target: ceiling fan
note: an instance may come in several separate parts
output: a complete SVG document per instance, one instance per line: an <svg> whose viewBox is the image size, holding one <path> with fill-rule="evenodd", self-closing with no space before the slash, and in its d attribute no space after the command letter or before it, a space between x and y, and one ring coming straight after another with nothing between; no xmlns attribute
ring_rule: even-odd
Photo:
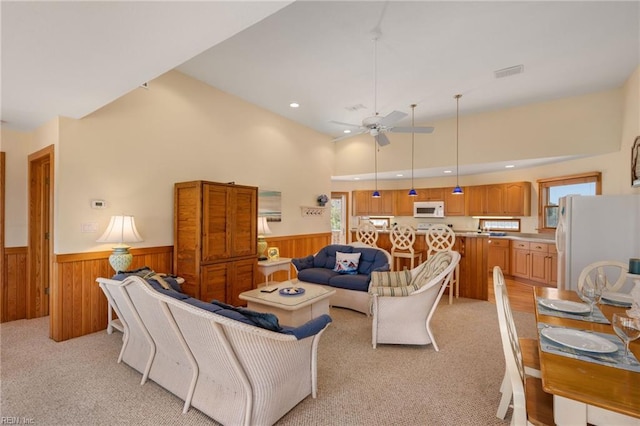
<svg viewBox="0 0 640 426"><path fill-rule="evenodd" d="M385 116L380 116L377 110L377 41L381 33L374 30L374 107L375 115L364 118L361 125L354 124L335 121L330 122L340 125L360 129L357 133L347 135L334 139L334 142L359 134L368 133L374 137L379 146L384 146L389 144L390 142L385 133L389 132L396 133L433 133L434 127L418 127L394 126L395 123L407 116L407 114L403 112L395 110Z"/></svg>

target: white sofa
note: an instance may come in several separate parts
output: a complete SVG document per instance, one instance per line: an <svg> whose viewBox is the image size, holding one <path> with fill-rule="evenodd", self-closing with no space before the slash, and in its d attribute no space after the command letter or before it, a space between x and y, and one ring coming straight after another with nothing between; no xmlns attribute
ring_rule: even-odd
<svg viewBox="0 0 640 426"><path fill-rule="evenodd" d="M317 318L294 330L294 334L285 334L250 325L192 305L186 301L165 295L138 276L130 276L121 281L103 278L96 279L121 320L124 330L123 345L118 361L122 361L143 374L142 384L149 378L185 401L183 413L192 406L224 425L271 425L310 394L315 398L317 389L317 347L319 339L331 318ZM307 337L299 336L301 327L306 327ZM209 304L189 298L192 303L202 306Z"/></svg>

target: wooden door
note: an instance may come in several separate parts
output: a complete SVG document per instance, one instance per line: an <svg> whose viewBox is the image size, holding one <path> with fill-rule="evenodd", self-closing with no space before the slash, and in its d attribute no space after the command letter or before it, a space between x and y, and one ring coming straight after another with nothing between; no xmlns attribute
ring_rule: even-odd
<svg viewBox="0 0 640 426"><path fill-rule="evenodd" d="M465 194L467 190L463 189L463 194L453 194L453 187L448 188L444 188L443 193L445 205L445 216L465 216Z"/></svg>
<svg viewBox="0 0 640 426"><path fill-rule="evenodd" d="M6 309L5 305L7 302L5 275L5 237L4 239L5 210L5 152L0 152L0 322L4 322Z"/></svg>
<svg viewBox="0 0 640 426"><path fill-rule="evenodd" d="M413 205L415 201L417 201L418 196L408 196L408 190L394 190L394 202L395 206L394 213L395 216L413 216Z"/></svg>
<svg viewBox="0 0 640 426"><path fill-rule="evenodd" d="M199 294L189 294L194 297L207 302L211 302L211 300L216 300L227 303L227 284L230 280L229 262L222 262L220 263L210 264L202 266L201 271L201 282L199 292Z"/></svg>
<svg viewBox="0 0 640 426"><path fill-rule="evenodd" d="M510 274L509 268L510 248L509 240L489 239L488 244L488 273L492 273L494 266L499 266L504 274Z"/></svg>
<svg viewBox="0 0 640 426"><path fill-rule="evenodd" d="M353 216L368 216L370 209L370 203L372 191L354 190L352 192L353 212Z"/></svg>
<svg viewBox="0 0 640 426"><path fill-rule="evenodd" d="M210 183L204 183L202 190L202 263L229 258L232 252L231 245L231 235L229 231L229 223L226 219L231 215L230 198L230 194L226 185L221 185Z"/></svg>
<svg viewBox="0 0 640 426"><path fill-rule="evenodd" d="M549 253L548 257L549 263L548 261L549 269L548 275L549 281L548 279L548 284L557 287L558 281L558 257L556 249L555 244L549 244Z"/></svg>
<svg viewBox="0 0 640 426"><path fill-rule="evenodd" d="M481 215L485 214L485 206L486 190L484 186L473 186L471 187L467 187L465 193L465 198L467 206L468 215Z"/></svg>
<svg viewBox="0 0 640 426"><path fill-rule="evenodd" d="M549 280L548 279L548 254L544 251L538 251L530 250L530 260L531 264L530 275L530 279L540 283L547 284Z"/></svg>
<svg viewBox="0 0 640 426"><path fill-rule="evenodd" d="M510 183L504 184L504 214L512 216L523 216L530 215L530 182L516 182L514 183Z"/></svg>
<svg viewBox="0 0 640 426"><path fill-rule="evenodd" d="M53 201L53 145L30 155L28 159L29 163L29 228L27 282L27 318L35 318L49 315L51 264L53 245L52 211ZM49 322L53 324L54 318ZM50 329L52 333L52 324Z"/></svg>
<svg viewBox="0 0 640 426"><path fill-rule="evenodd" d="M232 257L243 256L257 256L257 189L244 187L229 188L231 193L230 199L230 215L227 219L231 224L228 229L232 233L230 241Z"/></svg>
<svg viewBox="0 0 640 426"><path fill-rule="evenodd" d="M511 275L524 278L530 278L530 251L529 242L517 241L512 241L511 246L512 246L511 267Z"/></svg>
<svg viewBox="0 0 640 426"><path fill-rule="evenodd" d="M246 305L246 301L244 301L239 298L239 294L243 292L248 291L254 288L255 272L257 267L256 264L255 259L245 259L232 262L230 265L230 269L231 279L227 281L227 302L235 306Z"/></svg>
<svg viewBox="0 0 640 426"><path fill-rule="evenodd" d="M485 187L486 197L486 205L484 210L485 214L496 215L504 215L504 185L500 184L494 185L488 185Z"/></svg>

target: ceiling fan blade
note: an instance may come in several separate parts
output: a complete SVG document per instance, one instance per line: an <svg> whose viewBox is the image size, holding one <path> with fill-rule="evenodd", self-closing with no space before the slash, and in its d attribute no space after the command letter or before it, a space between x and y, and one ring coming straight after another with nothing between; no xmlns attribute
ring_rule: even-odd
<svg viewBox="0 0 640 426"><path fill-rule="evenodd" d="M344 126L356 128L361 128L361 125L351 124L353 123L347 123L336 121L330 121L330 123L332 123Z"/></svg>
<svg viewBox="0 0 640 426"><path fill-rule="evenodd" d="M387 131L391 132L400 133L431 133L434 131L434 127L412 127L408 126L410 127L393 127L388 129Z"/></svg>
<svg viewBox="0 0 640 426"><path fill-rule="evenodd" d="M365 130L362 130L362 131L346 134L342 136L332 139L332 142L335 142L343 140L348 138L351 137L365 133Z"/></svg>
<svg viewBox="0 0 640 426"><path fill-rule="evenodd" d="M384 133L378 133L375 137L375 139L379 146L385 146L391 143Z"/></svg>
<svg viewBox="0 0 640 426"><path fill-rule="evenodd" d="M392 111L392 112L381 119L379 123L380 126L390 126L403 118L407 116L407 114L403 112L399 111L395 110L397 111Z"/></svg>

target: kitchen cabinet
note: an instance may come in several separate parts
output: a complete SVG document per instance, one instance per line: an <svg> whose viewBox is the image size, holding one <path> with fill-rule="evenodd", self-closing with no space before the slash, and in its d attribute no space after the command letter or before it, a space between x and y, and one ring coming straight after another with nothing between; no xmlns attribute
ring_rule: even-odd
<svg viewBox="0 0 640 426"><path fill-rule="evenodd" d="M557 285L557 254L555 244L551 243L526 242L522 241L512 241L511 260L511 275L547 285Z"/></svg>
<svg viewBox="0 0 640 426"><path fill-rule="evenodd" d="M381 196L377 198L372 197L372 191L366 190L352 190L353 210L353 216L394 216L394 190L379 190Z"/></svg>
<svg viewBox="0 0 640 426"><path fill-rule="evenodd" d="M408 194L409 190L402 189L393 191L395 197L393 215L398 216L413 216L413 203L419 201L444 201L446 188L416 188L417 196L409 196Z"/></svg>
<svg viewBox="0 0 640 426"><path fill-rule="evenodd" d="M444 188L443 193L445 205L444 204L445 212L445 216L465 216L465 196L467 189L463 187L463 194L453 194L453 186L448 188Z"/></svg>
<svg viewBox="0 0 640 426"><path fill-rule="evenodd" d="M516 182L512 183L472 186L467 188L467 215L474 216L529 216L531 213L531 186L530 182Z"/></svg>
<svg viewBox="0 0 640 426"><path fill-rule="evenodd" d="M238 297L239 293L252 288L256 269L257 251L257 188L253 187L202 181L181 182L174 185L174 273L184 278L183 290L193 297L207 301L215 299L232 304L244 304Z"/></svg>
<svg viewBox="0 0 640 426"><path fill-rule="evenodd" d="M492 273L495 266L499 266L505 275L510 275L510 260L511 254L510 245L510 241L506 239L500 239L490 238L488 241L488 273Z"/></svg>

